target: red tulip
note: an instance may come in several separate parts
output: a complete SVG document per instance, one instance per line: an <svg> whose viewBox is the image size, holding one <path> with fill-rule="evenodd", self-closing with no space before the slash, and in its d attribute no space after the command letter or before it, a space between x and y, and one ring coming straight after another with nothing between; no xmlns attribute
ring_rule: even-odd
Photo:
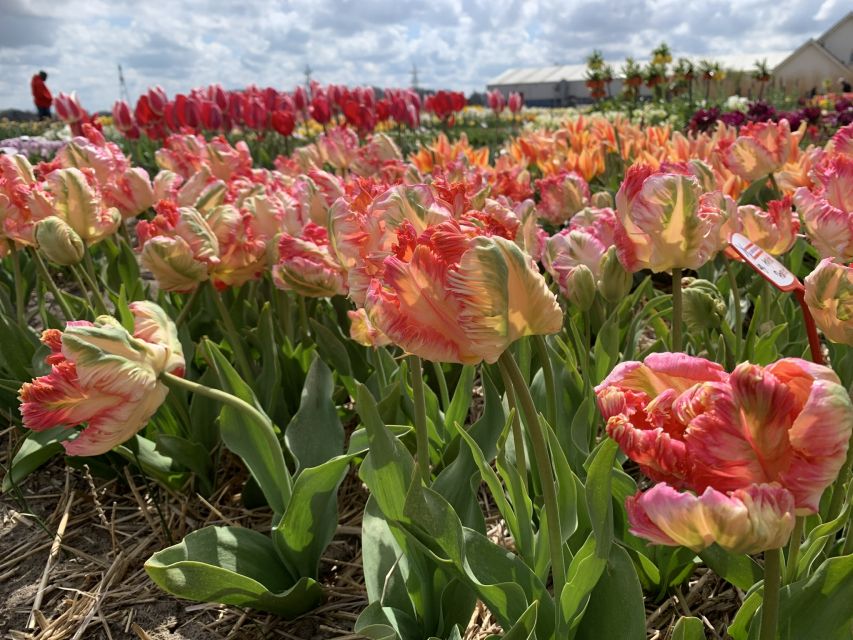
<svg viewBox="0 0 853 640"><path fill-rule="evenodd" d="M292 112L280 110L273 112L271 119L271 125L274 130L281 135L286 136L290 136L293 132L295 128L295 118Z"/></svg>

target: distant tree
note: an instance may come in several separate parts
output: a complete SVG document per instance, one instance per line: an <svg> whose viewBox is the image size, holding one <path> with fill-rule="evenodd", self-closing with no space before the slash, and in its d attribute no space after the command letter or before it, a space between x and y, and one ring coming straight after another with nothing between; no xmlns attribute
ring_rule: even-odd
<svg viewBox="0 0 853 640"><path fill-rule="evenodd" d="M759 84L759 91L758 100L762 99L766 84L771 80L771 73L766 58L762 60L756 60L754 66L753 77Z"/></svg>
<svg viewBox="0 0 853 640"><path fill-rule="evenodd" d="M640 65L636 63L633 57L627 57L624 65L621 70L624 77L624 91L632 100L636 101L639 95L639 88L643 83L643 71Z"/></svg>

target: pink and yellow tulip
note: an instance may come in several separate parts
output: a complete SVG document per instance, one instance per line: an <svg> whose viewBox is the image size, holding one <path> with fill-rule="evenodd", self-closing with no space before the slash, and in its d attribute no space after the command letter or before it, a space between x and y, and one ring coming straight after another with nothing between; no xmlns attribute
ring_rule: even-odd
<svg viewBox="0 0 853 640"><path fill-rule="evenodd" d="M24 426L37 431L60 426L77 435L62 443L69 455L88 456L104 453L133 437L150 419L165 399L168 390L158 379L163 372L183 375L184 359L174 324L156 304L146 301L131 303L130 309L134 317L133 336L111 317L101 316L93 323L83 321L69 322L64 331L52 329L43 332L42 341L52 351L45 361L52 367L50 373L23 385L20 391L21 410Z"/></svg>
<svg viewBox="0 0 853 640"><path fill-rule="evenodd" d="M828 339L834 342L853 346L853 267L838 264L827 258L821 261L813 272L805 278L805 300L817 325Z"/></svg>
<svg viewBox="0 0 853 640"><path fill-rule="evenodd" d="M725 493L776 482L792 495L797 514L816 513L822 493L835 479L844 462L853 426L853 404L832 369L795 358L782 359L766 367L743 363L729 375L716 363L682 354L652 354L643 362L622 362L596 389L599 406L607 422L607 432L652 480L700 493L709 488Z"/></svg>

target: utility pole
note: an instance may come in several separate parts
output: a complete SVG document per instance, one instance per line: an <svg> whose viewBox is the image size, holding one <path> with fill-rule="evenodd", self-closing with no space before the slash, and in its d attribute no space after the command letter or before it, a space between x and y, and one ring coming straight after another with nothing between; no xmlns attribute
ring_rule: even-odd
<svg viewBox="0 0 853 640"><path fill-rule="evenodd" d="M118 73L120 88L120 99L125 100L129 104L130 102L129 95L125 80L123 73L122 65L119 62L118 67Z"/></svg>
<svg viewBox="0 0 853 640"><path fill-rule="evenodd" d="M418 76L418 70L416 65L413 61L411 73L411 88L417 92L419 83Z"/></svg>
<svg viewBox="0 0 853 640"><path fill-rule="evenodd" d="M304 69L305 83L306 92L308 93L309 97L311 97L311 75L313 71L308 63L306 64Z"/></svg>

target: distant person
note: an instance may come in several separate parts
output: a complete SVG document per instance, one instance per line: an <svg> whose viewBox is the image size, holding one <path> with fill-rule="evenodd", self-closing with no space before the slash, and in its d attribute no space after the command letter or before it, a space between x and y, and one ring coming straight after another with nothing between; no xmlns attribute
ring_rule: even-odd
<svg viewBox="0 0 853 640"><path fill-rule="evenodd" d="M40 119L49 119L51 115L52 95L45 83L48 76L46 72L42 70L32 77L31 84L31 88L35 105Z"/></svg>
<svg viewBox="0 0 853 640"><path fill-rule="evenodd" d="M810 98L814 98L817 94L817 87L814 87L810 90L809 95Z"/></svg>
<svg viewBox="0 0 853 640"><path fill-rule="evenodd" d="M848 93L853 91L853 87L851 87L851 83L843 77L839 79L839 83L841 87L842 93Z"/></svg>

